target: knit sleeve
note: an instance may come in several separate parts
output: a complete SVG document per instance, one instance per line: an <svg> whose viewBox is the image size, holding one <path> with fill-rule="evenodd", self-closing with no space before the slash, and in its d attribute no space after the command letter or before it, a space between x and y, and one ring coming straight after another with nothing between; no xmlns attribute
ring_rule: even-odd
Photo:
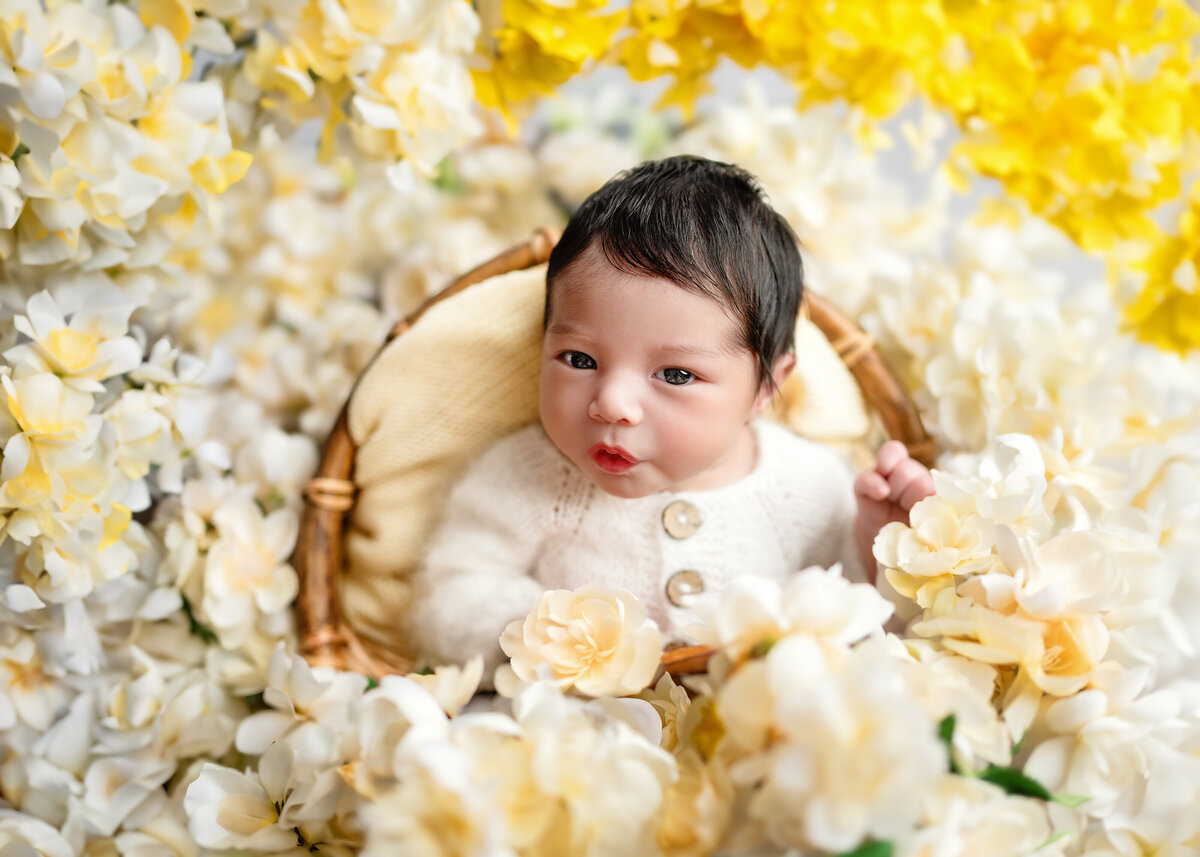
<svg viewBox="0 0 1200 857"><path fill-rule="evenodd" d="M857 582L865 581L854 533L857 511L853 490L853 472L830 448L799 438L778 427L768 426L761 436L769 446L769 461L774 478L771 490L781 538L799 546L797 570L814 565L825 567L841 562L844 577Z"/></svg>
<svg viewBox="0 0 1200 857"><path fill-rule="evenodd" d="M463 663L478 653L485 658L484 681L489 685L494 668L505 659L497 641L507 624L528 615L543 589L530 575L540 546L552 520L553 500L547 493L552 490L554 461L542 446L540 428L531 427L504 438L482 456L454 488L415 577L410 619L420 660L427 665Z"/></svg>
<svg viewBox="0 0 1200 857"><path fill-rule="evenodd" d="M844 577L855 582L866 582L854 532L857 514L857 505L853 491L853 475L849 468L831 452L823 449L820 464L814 468L813 476L822 498L821 505L826 513L825 524L825 537L814 543L811 559L807 564L828 567L836 563L841 563Z"/></svg>

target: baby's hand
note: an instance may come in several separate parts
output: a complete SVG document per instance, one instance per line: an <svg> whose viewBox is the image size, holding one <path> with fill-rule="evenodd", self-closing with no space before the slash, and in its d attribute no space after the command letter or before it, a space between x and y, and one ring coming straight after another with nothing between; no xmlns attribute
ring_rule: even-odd
<svg viewBox="0 0 1200 857"><path fill-rule="evenodd" d="M883 444L878 453L874 470L864 471L855 480L854 487L858 508L858 523L861 536L872 540L882 527L893 520L909 524L909 512L915 503L935 492L929 469L910 457L906 447L898 441L892 440Z"/></svg>

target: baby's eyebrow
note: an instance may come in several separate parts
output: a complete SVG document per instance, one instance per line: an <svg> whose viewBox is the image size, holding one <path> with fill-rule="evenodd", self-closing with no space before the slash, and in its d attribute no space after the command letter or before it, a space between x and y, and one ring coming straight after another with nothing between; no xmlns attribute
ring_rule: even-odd
<svg viewBox="0 0 1200 857"><path fill-rule="evenodd" d="M579 327L567 321L560 320L553 323L546 328L546 335L565 335L579 332Z"/></svg>
<svg viewBox="0 0 1200 857"><path fill-rule="evenodd" d="M661 346L661 351L676 354L681 354L689 356L716 359L724 356L726 352L695 344L675 344Z"/></svg>

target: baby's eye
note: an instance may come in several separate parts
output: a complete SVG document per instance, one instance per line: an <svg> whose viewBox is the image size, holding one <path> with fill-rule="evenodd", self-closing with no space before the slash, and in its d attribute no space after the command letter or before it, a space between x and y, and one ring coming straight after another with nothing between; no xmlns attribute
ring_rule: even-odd
<svg viewBox="0 0 1200 857"><path fill-rule="evenodd" d="M583 352L571 351L567 351L560 354L560 359L564 361L567 365L575 369L586 370L596 369L596 362L591 356Z"/></svg>
<svg viewBox="0 0 1200 857"><path fill-rule="evenodd" d="M671 367L659 371L656 376L667 383L673 385L680 386L689 384L694 379L694 375L690 371L675 367Z"/></svg>

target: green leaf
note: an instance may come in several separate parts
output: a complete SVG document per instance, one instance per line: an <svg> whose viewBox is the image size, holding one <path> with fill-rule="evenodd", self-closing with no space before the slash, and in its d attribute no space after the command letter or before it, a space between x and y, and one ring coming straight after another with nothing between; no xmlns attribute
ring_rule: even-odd
<svg viewBox="0 0 1200 857"><path fill-rule="evenodd" d="M212 644L217 642L217 636L211 629L199 622L196 618L191 604L187 597L181 595L183 610L188 620L190 633L201 638L207 644Z"/></svg>
<svg viewBox="0 0 1200 857"><path fill-rule="evenodd" d="M835 857L891 857L893 850L893 843L889 840L874 840L868 839L863 842L853 850L845 852Z"/></svg>
<svg viewBox="0 0 1200 857"><path fill-rule="evenodd" d="M1034 850L1040 850L1049 846L1056 842L1068 837L1072 835L1070 831L1060 831L1052 836Z"/></svg>
<svg viewBox="0 0 1200 857"><path fill-rule="evenodd" d="M366 690L370 690L375 688L379 686L379 682L372 677L367 677L368 679L366 687Z"/></svg>
<svg viewBox="0 0 1200 857"><path fill-rule="evenodd" d="M436 173L433 183L436 188L443 192L450 194L461 194L463 187L462 180L451 159L447 157L438 164Z"/></svg>
<svg viewBox="0 0 1200 857"><path fill-rule="evenodd" d="M1002 788L1009 794L1026 796L1049 800L1053 798L1052 794L1042 785L1022 772L1014 768L991 765L976 774L979 778Z"/></svg>
<svg viewBox="0 0 1200 857"><path fill-rule="evenodd" d="M773 637L767 637L760 641L751 649L750 656L755 659L762 658L766 656L779 640Z"/></svg>
<svg viewBox="0 0 1200 857"><path fill-rule="evenodd" d="M948 769L952 773L961 775L962 771L955 756L952 742L956 724L956 716L952 713L943 718L938 725L938 735L940 739L946 746L948 757Z"/></svg>
<svg viewBox="0 0 1200 857"><path fill-rule="evenodd" d="M952 713L944 718L939 724L938 729L939 738L949 747L951 745L956 723L956 716Z"/></svg>
<svg viewBox="0 0 1200 857"><path fill-rule="evenodd" d="M1089 797L1080 795L1060 794L1056 794L1051 798L1054 802L1067 807L1073 808L1081 805L1089 801Z"/></svg>
<svg viewBox="0 0 1200 857"><path fill-rule="evenodd" d="M15 148L11 156L11 160L15 163L24 155L29 153L30 151L29 147L22 143L20 143Z"/></svg>

